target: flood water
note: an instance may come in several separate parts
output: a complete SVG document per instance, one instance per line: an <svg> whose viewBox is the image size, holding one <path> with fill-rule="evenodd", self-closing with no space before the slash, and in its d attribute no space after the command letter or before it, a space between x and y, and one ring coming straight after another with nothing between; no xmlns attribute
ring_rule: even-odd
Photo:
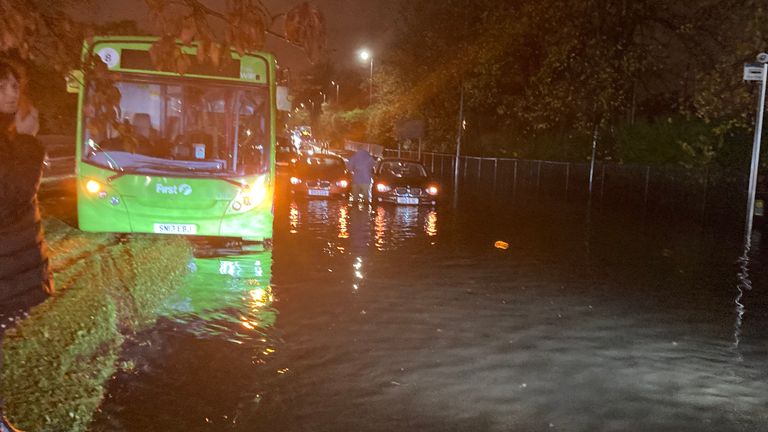
<svg viewBox="0 0 768 432"><path fill-rule="evenodd" d="M434 209L386 206L358 206L339 201L286 201L277 206L273 250L236 256L201 255L191 262L187 281L167 304L157 325L131 342L122 359L130 365L110 382L107 398L91 429L95 431L754 431L768 429L768 276L768 254L758 240L744 262L739 231L724 230L585 210L575 203L492 203L480 196ZM494 247L496 241L506 241L508 249Z"/></svg>

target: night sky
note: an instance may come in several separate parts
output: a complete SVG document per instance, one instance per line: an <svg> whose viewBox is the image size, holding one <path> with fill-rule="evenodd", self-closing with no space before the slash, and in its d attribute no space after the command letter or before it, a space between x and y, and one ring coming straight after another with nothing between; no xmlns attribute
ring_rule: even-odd
<svg viewBox="0 0 768 432"><path fill-rule="evenodd" d="M384 50L390 37L396 14L396 2L388 0L318 0L313 2L325 14L328 34L328 55L332 61L339 62L342 67L356 65L355 52L364 45L375 53ZM135 0L128 2L117 0L108 0L101 2L94 2L90 7L95 21L104 22L128 19L137 21L141 27L148 28L147 9L144 0ZM270 36L268 40L267 50L276 53L280 64L299 71L308 68L310 64L301 50ZM263 0L273 14L284 12L295 5L299 4L302 0ZM224 0L204 2L214 8L223 10ZM283 22L279 22L274 30L281 31Z"/></svg>

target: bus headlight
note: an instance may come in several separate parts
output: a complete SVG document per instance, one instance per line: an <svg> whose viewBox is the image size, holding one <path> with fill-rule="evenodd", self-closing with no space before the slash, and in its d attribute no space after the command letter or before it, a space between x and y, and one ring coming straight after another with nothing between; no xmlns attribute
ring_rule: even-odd
<svg viewBox="0 0 768 432"><path fill-rule="evenodd" d="M120 196L116 192L116 191L109 186L94 179L88 179L82 186L85 192L85 196L98 198L100 200L106 200L114 206L119 206L121 202Z"/></svg>
<svg viewBox="0 0 768 432"><path fill-rule="evenodd" d="M231 206L234 211L241 212L246 212L251 210L263 202L268 193L268 189L265 175L261 176L252 184L245 184L238 193Z"/></svg>
<svg viewBox="0 0 768 432"><path fill-rule="evenodd" d="M90 193L92 194L96 194L102 190L102 187L100 183L94 180L88 180L85 186L86 190Z"/></svg>

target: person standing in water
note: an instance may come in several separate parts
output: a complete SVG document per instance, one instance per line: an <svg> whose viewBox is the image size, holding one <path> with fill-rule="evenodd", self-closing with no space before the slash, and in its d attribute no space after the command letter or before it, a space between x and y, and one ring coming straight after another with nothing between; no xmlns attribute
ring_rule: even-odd
<svg viewBox="0 0 768 432"><path fill-rule="evenodd" d="M37 199L37 193L41 178L45 153L44 147L35 137L39 128L37 111L29 104L24 102L22 73L10 64L0 60L0 342L5 331L10 327L33 306L42 302L53 292L53 281L51 276ZM3 404L0 396L0 432L18 431L2 415Z"/></svg>
<svg viewBox="0 0 768 432"><path fill-rule="evenodd" d="M361 149L351 156L348 162L348 169L352 174L351 200L356 200L361 198L365 201L370 201L371 193L371 187L373 175L373 169L375 165L375 161L368 151Z"/></svg>

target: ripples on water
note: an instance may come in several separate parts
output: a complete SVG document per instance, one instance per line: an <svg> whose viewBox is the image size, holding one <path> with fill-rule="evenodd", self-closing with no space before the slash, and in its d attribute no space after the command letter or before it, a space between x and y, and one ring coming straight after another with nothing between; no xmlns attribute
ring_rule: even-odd
<svg viewBox="0 0 768 432"><path fill-rule="evenodd" d="M315 200L285 203L277 209L274 251L247 255L195 258L187 282L167 304L163 319L125 354L136 363L135 370L118 375L93 430L191 431L224 430L334 431L449 430L484 431L751 431L768 429L768 397L765 253L754 247L747 267L736 261L741 248L723 237L697 230L585 215L566 206L538 207L504 207L478 203L464 204L459 210L348 204L344 202ZM493 248L496 239L509 243L508 251Z"/></svg>

